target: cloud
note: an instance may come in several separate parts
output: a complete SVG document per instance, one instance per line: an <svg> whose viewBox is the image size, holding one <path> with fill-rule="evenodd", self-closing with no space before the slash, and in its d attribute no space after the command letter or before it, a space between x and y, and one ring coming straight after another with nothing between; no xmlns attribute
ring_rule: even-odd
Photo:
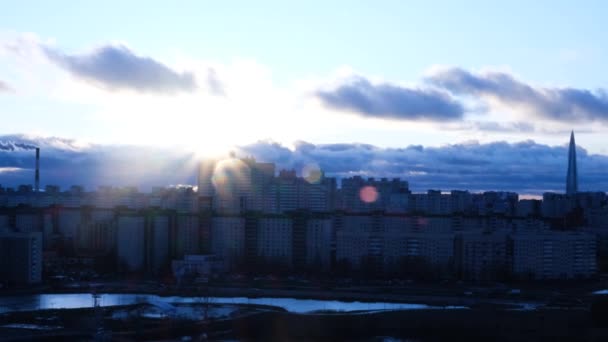
<svg viewBox="0 0 608 342"><path fill-rule="evenodd" d="M3 138L0 142L0 151L4 151L27 150L32 150L36 148L37 147L26 143L19 142L20 138L17 136L7 136L3 136ZM17 138L17 141L10 140L11 138L12 137L14 138L13 139Z"/></svg>
<svg viewBox="0 0 608 342"><path fill-rule="evenodd" d="M213 68L209 68L207 72L207 83L209 90L210 93L217 96L224 96L226 93L224 87L222 83L219 79L216 72Z"/></svg>
<svg viewBox="0 0 608 342"><path fill-rule="evenodd" d="M18 172L22 170L20 168L12 167L0 167L0 174L14 172Z"/></svg>
<svg viewBox="0 0 608 342"><path fill-rule="evenodd" d="M12 88L6 83L0 80L0 93L3 93L14 92L14 89Z"/></svg>
<svg viewBox="0 0 608 342"><path fill-rule="evenodd" d="M316 95L326 107L340 110L353 111L364 116L382 118L406 120L423 120L432 121L461 119L464 113L464 107L447 93L431 89L413 88L408 88L388 83L374 84L362 76L354 76L347 79L342 79L337 86L331 89L323 89L317 90Z"/></svg>
<svg viewBox="0 0 608 342"><path fill-rule="evenodd" d="M74 140L57 137L40 137L20 135L0 135L0 167L10 171L2 174L1 185L6 186L16 186L20 184L32 184L34 177L35 155L32 151L17 146L39 146L41 150L40 168L41 185L59 185L65 188L71 185L84 185L90 190L102 185L117 186L136 186L147 191L154 186L165 186L175 184L194 184L196 177L196 162L193 153L172 148L135 146L131 145L109 145L87 144Z"/></svg>
<svg viewBox="0 0 608 342"><path fill-rule="evenodd" d="M574 122L580 120L591 120L608 121L608 95L605 90L598 90L594 92L586 89L567 88L555 88L537 87L527 84L504 72L491 71L482 73L472 73L460 68L434 69L426 80L436 86L444 88L457 95L465 95L484 98L492 104L520 109L521 107L531 114L559 121Z"/></svg>
<svg viewBox="0 0 608 342"><path fill-rule="evenodd" d="M494 190L516 191L525 194L540 194L545 191L563 191L567 164L567 146L550 146L529 141L516 143L496 142L483 144L473 141L437 147L425 147L418 145L412 145L402 148L382 148L367 144L328 144L318 145L302 142L296 143L294 151L273 142L262 142L242 147L238 154L254 156L259 159L276 162L280 167L301 170L307 165L314 164L318 165L329 175L339 177L349 177L355 175L374 177L400 177L410 181L410 187L416 191L425 191L429 189L459 189L475 191ZM578 154L580 183L583 190L596 191L606 191L608 187L608 177L603 170L608 167L608 156L588 154L584 149L579 147Z"/></svg>
<svg viewBox="0 0 608 342"><path fill-rule="evenodd" d="M197 87L194 74L189 72L180 73L157 61L152 58L138 55L124 45L105 45L85 54L70 55L48 46L41 46L47 58L76 77L108 90L129 89L144 93L170 94L180 92L193 92Z"/></svg>
<svg viewBox="0 0 608 342"><path fill-rule="evenodd" d="M436 147L412 145L401 148L381 148L373 145L352 143L332 144L316 144L300 141L295 143L292 149L271 140L240 146L235 149L238 156L254 156L257 160L277 163L277 169L294 169L299 173L312 165L318 165L327 175L340 178L361 175L367 177L399 177L408 180L413 191L424 191L428 189L484 191L489 190L515 191L524 194L540 194L545 191L564 191L567 163L567 146L549 146L529 140L516 143L501 142L481 143L473 141ZM192 152L166 147L150 147L126 145L106 145L84 144L68 139L53 137L42 138L19 135L0 136L0 146L33 145L41 147L41 184L57 184L65 188L74 184L85 185L89 190L101 185L124 186L136 186L146 191L155 186L165 186L173 184L196 184L197 159ZM2 174L2 186L15 186L19 184L31 184L33 180L34 155L31 151L15 148L0 148L0 167L11 171ZM577 153L581 191L608 191L608 156L589 154L584 148L578 147Z"/></svg>
<svg viewBox="0 0 608 342"><path fill-rule="evenodd" d="M523 132L528 133L534 132L538 130L533 124L526 122L506 122L484 121L468 121L457 122L444 124L439 127L443 130L462 131L480 131L494 133L508 133L515 132L519 133Z"/></svg>

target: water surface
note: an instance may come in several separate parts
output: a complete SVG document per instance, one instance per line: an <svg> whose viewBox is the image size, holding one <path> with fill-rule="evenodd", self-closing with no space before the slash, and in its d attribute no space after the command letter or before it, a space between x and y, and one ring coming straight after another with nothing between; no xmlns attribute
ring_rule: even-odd
<svg viewBox="0 0 608 342"><path fill-rule="evenodd" d="M296 313L305 313L323 310L342 311L347 312L365 310L404 310L427 309L461 309L466 307L453 306L445 307L430 306L425 304L375 302L369 302L307 299L279 298L217 297L190 297L172 296L164 297L147 294L100 294L100 306L128 305L146 303L162 306L163 303L201 303L205 302L217 304L253 304L280 307L288 311ZM0 297L0 313L18 311L27 311L45 309L89 308L94 306L94 299L91 294L79 293L77 294L47 294Z"/></svg>

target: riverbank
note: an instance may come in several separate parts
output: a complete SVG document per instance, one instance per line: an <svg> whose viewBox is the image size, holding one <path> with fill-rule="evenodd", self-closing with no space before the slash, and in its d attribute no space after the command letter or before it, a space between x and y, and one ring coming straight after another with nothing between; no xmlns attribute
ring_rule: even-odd
<svg viewBox="0 0 608 342"><path fill-rule="evenodd" d="M222 318L205 320L192 320L142 317L125 321L116 319L112 313L118 310L130 310L138 312L141 304L101 309L104 332L117 341L150 340L178 340L186 337L195 339L205 335L211 339L254 340L274 341L301 340L372 341L378 336L384 336L421 341L540 341L566 340L571 341L608 341L608 329L595 324L588 310L558 309L541 309L533 311L501 310L493 308L480 308L465 310L401 310L344 313L339 312L306 314L291 313L266 307L244 306L240 314ZM15 313L0 316L0 322L27 323L62 326L62 330L46 332L20 329L0 328L0 335L4 340L19 341L51 341L72 339L91 340L97 330L98 309L65 309Z"/></svg>
<svg viewBox="0 0 608 342"><path fill-rule="evenodd" d="M355 302L377 302L423 304L433 306L447 306L484 307L491 306L499 308L508 308L515 309L519 308L532 309L548 304L549 300L531 300L517 296L502 298L483 297L476 295L430 295L399 293L391 293L371 288L359 290L334 288L330 290L307 288L303 289L232 287L203 286L189 287L165 287L161 288L147 284L123 283L94 283L87 286L73 287L59 287L42 289L38 288L33 291L24 291L5 293L0 293L0 297L22 296L40 294L93 293L124 294L144 294L165 297L177 296L182 297L235 297L258 298L285 298Z"/></svg>

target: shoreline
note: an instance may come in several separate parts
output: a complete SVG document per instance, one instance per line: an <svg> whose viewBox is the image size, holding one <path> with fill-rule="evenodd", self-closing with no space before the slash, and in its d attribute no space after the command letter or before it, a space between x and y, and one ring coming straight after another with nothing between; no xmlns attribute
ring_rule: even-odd
<svg viewBox="0 0 608 342"><path fill-rule="evenodd" d="M465 296L426 295L395 293L372 293L341 289L327 290L299 289L278 289L235 287L206 287L178 289L155 290L140 286L63 288L48 288L6 293L0 293L0 298L51 294L114 294L135 295L142 294L163 297L207 297L230 298L234 297L249 298L288 298L300 300L311 300L371 303L378 302L401 304L420 304L435 307L460 306L469 308L484 307L491 307L499 309L511 309L536 308L546 305L548 301L538 300L530 300L523 298L500 298Z"/></svg>

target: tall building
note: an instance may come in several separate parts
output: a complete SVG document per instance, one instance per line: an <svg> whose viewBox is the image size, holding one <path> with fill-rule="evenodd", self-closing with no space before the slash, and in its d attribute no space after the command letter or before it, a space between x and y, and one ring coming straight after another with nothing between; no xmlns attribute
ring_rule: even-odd
<svg viewBox="0 0 608 342"><path fill-rule="evenodd" d="M197 215L187 214L181 214L177 216L175 231L173 238L174 250L174 256L180 259L189 254L200 254L202 245L202 235L199 218Z"/></svg>
<svg viewBox="0 0 608 342"><path fill-rule="evenodd" d="M566 193L570 195L570 194L574 194L578 192L578 177L577 173L576 152L576 148L574 134L572 130L571 134L569 146L568 161L568 166L566 184Z"/></svg>
<svg viewBox="0 0 608 342"><path fill-rule="evenodd" d="M597 239L595 235L578 231L520 231L512 234L513 248L513 272L517 275L534 279L560 279L587 278L595 275L597 270L596 257Z"/></svg>
<svg viewBox="0 0 608 342"><path fill-rule="evenodd" d="M409 183L398 178L394 178L390 180L386 178L377 179L372 177L366 179L360 176L355 176L348 178L343 178L341 182L339 209L351 212L361 213L374 211L391 209L393 211L405 210L405 201L401 197L403 208L394 207L399 204L399 197L394 195L409 194Z"/></svg>
<svg viewBox="0 0 608 342"><path fill-rule="evenodd" d="M120 271L135 272L143 271L145 266L145 217L132 213L122 214L117 218L116 251L118 263L118 267Z"/></svg>
<svg viewBox="0 0 608 342"><path fill-rule="evenodd" d="M258 220L257 231L257 237L256 256L263 264L278 265L292 267L293 235L293 221L288 217L276 216L263 217Z"/></svg>
<svg viewBox="0 0 608 342"><path fill-rule="evenodd" d="M0 283L7 283L15 285L23 285L41 283L42 267L42 234L39 232L10 232L0 234Z"/></svg>
<svg viewBox="0 0 608 342"><path fill-rule="evenodd" d="M170 242L171 216L162 213L154 212L150 212L146 226L146 242L145 246L146 262L146 268L149 273L157 275L161 273L164 267L168 265L170 254Z"/></svg>
<svg viewBox="0 0 608 342"><path fill-rule="evenodd" d="M240 264L245 254L245 228L246 221L243 217L229 216L217 216L212 218L211 231L211 252L224 260L226 266L229 270L234 268Z"/></svg>

